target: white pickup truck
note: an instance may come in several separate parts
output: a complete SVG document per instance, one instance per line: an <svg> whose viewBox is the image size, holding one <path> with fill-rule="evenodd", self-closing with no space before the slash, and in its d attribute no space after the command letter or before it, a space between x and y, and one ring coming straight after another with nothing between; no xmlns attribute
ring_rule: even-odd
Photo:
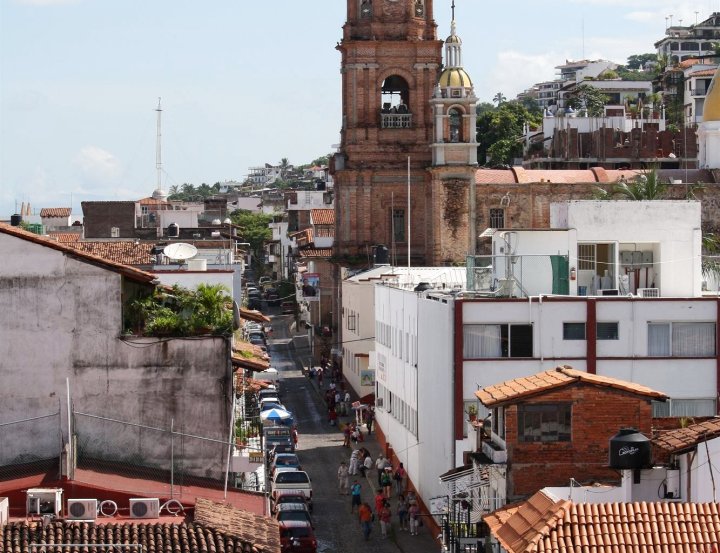
<svg viewBox="0 0 720 553"><path fill-rule="evenodd" d="M271 484L271 497L274 502L278 495L287 493L291 491L305 496L309 507L312 508L312 484L308 474L304 471L286 471L284 472L279 472L275 474Z"/></svg>

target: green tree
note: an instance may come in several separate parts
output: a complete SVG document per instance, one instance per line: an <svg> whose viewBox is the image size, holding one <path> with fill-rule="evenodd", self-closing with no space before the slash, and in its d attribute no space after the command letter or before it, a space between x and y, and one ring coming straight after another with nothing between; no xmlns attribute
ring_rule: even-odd
<svg viewBox="0 0 720 553"><path fill-rule="evenodd" d="M642 172L630 181L623 179L617 182L608 190L598 186L593 192L593 199L601 200L620 199L633 201L654 200L662 199L666 194L668 190L668 184L662 182L656 169L654 168Z"/></svg>
<svg viewBox="0 0 720 553"><path fill-rule="evenodd" d="M282 158L279 164L280 172L280 179L284 180L285 177L291 165L290 164L288 160L288 158Z"/></svg>
<svg viewBox="0 0 720 553"><path fill-rule="evenodd" d="M575 110L585 109L590 117L599 117L603 115L605 105L610 99L598 89L588 84L581 84L571 91L566 97L566 104Z"/></svg>
<svg viewBox="0 0 720 553"><path fill-rule="evenodd" d="M480 116L488 112L491 112L497 109L496 108L495 105L489 102L479 102L476 107L476 116Z"/></svg>
<svg viewBox="0 0 720 553"><path fill-rule="evenodd" d="M502 92L497 92L493 98L493 102L497 103L498 107L502 104L506 102L507 98L505 96Z"/></svg>
<svg viewBox="0 0 720 553"><path fill-rule="evenodd" d="M627 58L627 62L626 67L632 70L642 70L647 62L657 62L657 54L653 53L647 53L643 54L637 54L631 55Z"/></svg>
<svg viewBox="0 0 720 553"><path fill-rule="evenodd" d="M477 118L478 160L480 164L487 164L489 160L492 166L507 165L512 163L513 159L522 155L522 141L524 124L539 125L542 120L542 114L531 114L527 108L517 101L513 100L502 104L497 108L486 111Z"/></svg>
<svg viewBox="0 0 720 553"><path fill-rule="evenodd" d="M255 213L242 210L236 210L230 214L231 221L239 227L237 233L243 242L248 242L256 264L256 269L261 269L265 242L272 238L272 232L268 225L272 220L272 216L260 213Z"/></svg>

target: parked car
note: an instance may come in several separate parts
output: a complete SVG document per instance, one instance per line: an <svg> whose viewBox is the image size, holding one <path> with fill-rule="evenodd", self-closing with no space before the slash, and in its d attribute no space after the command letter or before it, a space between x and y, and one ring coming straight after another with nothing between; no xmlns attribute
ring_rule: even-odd
<svg viewBox="0 0 720 553"><path fill-rule="evenodd" d="M291 470L303 470L297 454L291 453L277 453L271 462L270 467L270 474L273 475L280 472Z"/></svg>
<svg viewBox="0 0 720 553"><path fill-rule="evenodd" d="M265 339L261 336L254 334L249 337L248 340L251 344L259 346L265 347L266 345Z"/></svg>
<svg viewBox="0 0 720 553"><path fill-rule="evenodd" d="M258 282L262 285L263 284L267 282L271 282L273 280L268 276L263 276L261 277L260 277Z"/></svg>
<svg viewBox="0 0 720 553"><path fill-rule="evenodd" d="M262 305L262 301L259 297L257 298L249 298L247 304L248 309L255 310L261 310Z"/></svg>
<svg viewBox="0 0 720 553"><path fill-rule="evenodd" d="M281 303L282 314L294 314L296 311L296 303L292 301L287 301Z"/></svg>
<svg viewBox="0 0 720 553"><path fill-rule="evenodd" d="M266 343L266 337L263 331L253 331L248 334L248 339L254 344L253 340L261 342L264 346Z"/></svg>
<svg viewBox="0 0 720 553"><path fill-rule="evenodd" d="M304 501L299 503L289 503L287 502L277 505L274 515L275 519L281 522L292 521L304 521L309 523L314 527L308 508Z"/></svg>
<svg viewBox="0 0 720 553"><path fill-rule="evenodd" d="M302 521L284 521L280 523L281 553L316 553L317 549L317 542L312 525L310 523Z"/></svg>
<svg viewBox="0 0 720 553"><path fill-rule="evenodd" d="M271 512L275 512L279 506L285 503L295 504L303 503L308 507L308 511L312 513L312 505L307 503L307 499L304 494L292 491L293 490L279 490L274 500L271 505Z"/></svg>
<svg viewBox="0 0 720 553"><path fill-rule="evenodd" d="M287 471L278 473L275 475L271 483L271 497L276 496L279 490L293 490L305 495L309 506L312 502L312 484L309 475L304 471Z"/></svg>
<svg viewBox="0 0 720 553"><path fill-rule="evenodd" d="M265 297L267 301L269 306L276 306L280 305L280 298L279 294L276 289L272 288L265 292Z"/></svg>

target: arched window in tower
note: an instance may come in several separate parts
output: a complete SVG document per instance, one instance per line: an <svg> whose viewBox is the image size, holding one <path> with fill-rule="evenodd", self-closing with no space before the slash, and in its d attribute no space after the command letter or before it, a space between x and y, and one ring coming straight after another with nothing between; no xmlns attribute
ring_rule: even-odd
<svg viewBox="0 0 720 553"><path fill-rule="evenodd" d="M391 75L384 80L381 87L381 124L382 128L410 128L412 123L412 116L409 108L410 104L409 87L407 81L402 77L398 75Z"/></svg>
<svg viewBox="0 0 720 553"><path fill-rule="evenodd" d="M415 18L416 17L424 17L425 13L425 4L424 0L415 0L414 11Z"/></svg>
<svg viewBox="0 0 720 553"><path fill-rule="evenodd" d="M453 108L448 111L449 130L449 134L450 142L457 143L463 141L462 124L462 113L457 109Z"/></svg>
<svg viewBox="0 0 720 553"><path fill-rule="evenodd" d="M359 0L359 12L361 18L372 18L372 0Z"/></svg>

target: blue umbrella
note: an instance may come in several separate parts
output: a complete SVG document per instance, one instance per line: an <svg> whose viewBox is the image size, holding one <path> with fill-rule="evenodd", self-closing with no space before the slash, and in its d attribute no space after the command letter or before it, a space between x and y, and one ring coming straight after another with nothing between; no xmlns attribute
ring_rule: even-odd
<svg viewBox="0 0 720 553"><path fill-rule="evenodd" d="M292 420L292 414L284 409L277 408L273 408L268 410L261 413L260 416L262 420L267 420L275 422L283 422Z"/></svg>

